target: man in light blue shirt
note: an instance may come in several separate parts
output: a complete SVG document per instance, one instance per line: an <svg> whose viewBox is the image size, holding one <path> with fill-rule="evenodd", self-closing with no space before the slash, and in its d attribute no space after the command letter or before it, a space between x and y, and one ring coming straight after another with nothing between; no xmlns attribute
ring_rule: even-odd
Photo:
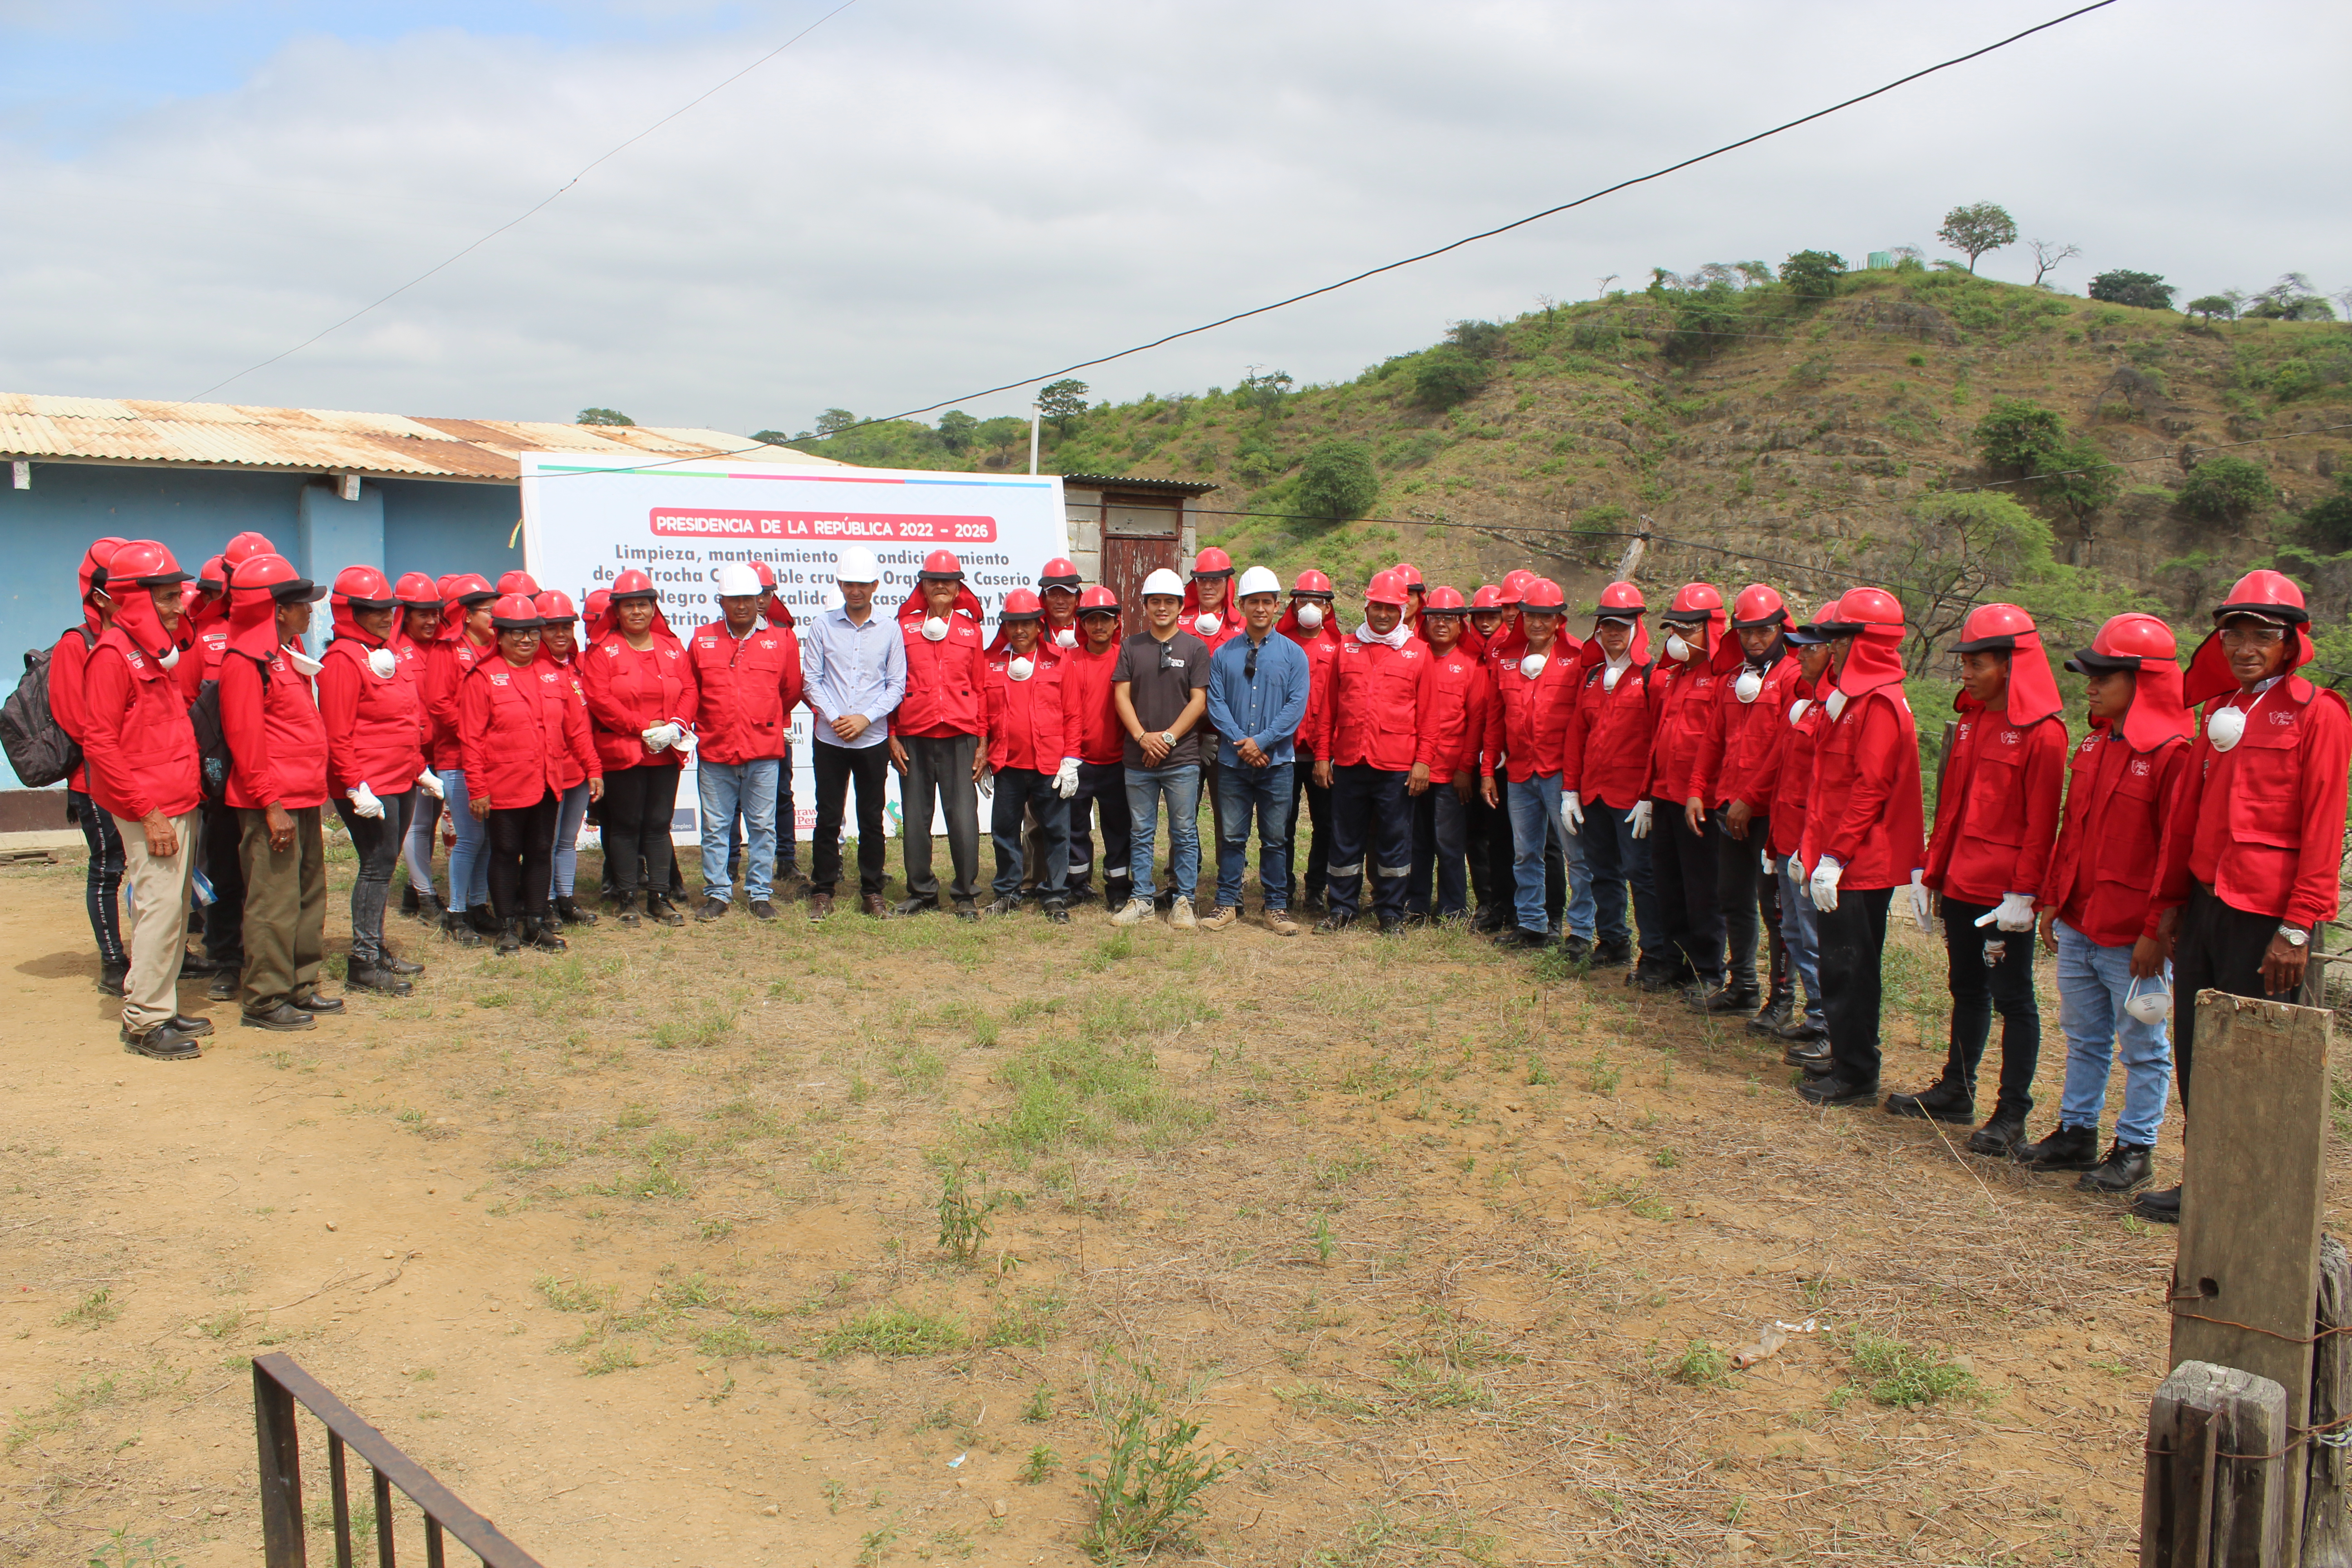
<svg viewBox="0 0 2352 1568"><path fill-rule="evenodd" d="M1289 838L1295 736L1307 709L1313 667L1304 650L1287 637L1272 635L1280 595L1278 580L1265 567L1252 567L1240 578L1237 597L1244 634L1223 644L1211 659L1206 713L1218 740L1217 789L1221 805L1217 907L1201 924L1202 930L1218 931L1238 921L1251 816L1255 812L1260 841L1260 879L1266 924L1279 935L1296 935L1298 928L1288 914L1291 857Z"/></svg>
<svg viewBox="0 0 2352 1568"><path fill-rule="evenodd" d="M871 550L853 544L840 551L835 575L844 604L817 616L801 633L805 700L813 714L813 756L817 793L808 918L819 921L831 915L841 868L840 832L851 782L856 783L861 910L876 919L884 915L885 793L888 770L887 718L899 706L907 686L904 640L895 621L874 614L873 601L881 574Z"/></svg>

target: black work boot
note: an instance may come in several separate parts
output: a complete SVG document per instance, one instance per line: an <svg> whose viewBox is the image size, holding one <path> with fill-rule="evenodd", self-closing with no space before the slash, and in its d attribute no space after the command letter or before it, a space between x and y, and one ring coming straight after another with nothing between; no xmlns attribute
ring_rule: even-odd
<svg viewBox="0 0 2352 1568"><path fill-rule="evenodd" d="M502 924L492 909L486 905L471 907L465 914L475 931L481 935L494 937L499 933Z"/></svg>
<svg viewBox="0 0 2352 1568"><path fill-rule="evenodd" d="M502 921L495 944L495 952L500 956L509 956L519 952L523 944L522 921L518 917Z"/></svg>
<svg viewBox="0 0 2352 1568"><path fill-rule="evenodd" d="M346 988L403 998L412 994L413 986L406 979L374 963L354 958L349 963L345 978Z"/></svg>
<svg viewBox="0 0 2352 1568"><path fill-rule="evenodd" d="M1948 1068L1934 1086L1916 1094L1895 1094L1887 1097L1883 1107L1891 1115L1926 1118L1954 1124L1967 1124L1974 1121L1972 1089L1969 1082Z"/></svg>
<svg viewBox="0 0 2352 1568"><path fill-rule="evenodd" d="M551 910L537 921L530 931L530 945L542 951L562 952L569 947L562 935L559 917Z"/></svg>
<svg viewBox="0 0 2352 1568"><path fill-rule="evenodd" d="M1782 1060L1785 1065L1795 1067L1813 1077L1826 1076L1833 1070L1833 1054L1831 1046L1824 1039L1811 1042L1793 1042L1784 1049Z"/></svg>
<svg viewBox="0 0 2352 1568"><path fill-rule="evenodd" d="M2137 1217L2151 1223L2179 1225L2180 1218L2181 1188L2177 1186L2160 1191L2144 1191L2138 1194L2130 1211Z"/></svg>
<svg viewBox="0 0 2352 1568"><path fill-rule="evenodd" d="M564 894L557 897L553 902L558 918L565 925L590 925L596 922L598 916L593 912L581 908L573 895Z"/></svg>
<svg viewBox="0 0 2352 1568"><path fill-rule="evenodd" d="M648 897L646 903L646 914L657 923L670 927L678 927L684 924L685 917L678 911L671 899L660 894L655 894Z"/></svg>
<svg viewBox="0 0 2352 1568"><path fill-rule="evenodd" d="M1774 1037L1794 1016L1795 1007L1793 991L1784 991L1773 994L1758 1013L1744 1026L1746 1032L1765 1037Z"/></svg>
<svg viewBox="0 0 2352 1568"><path fill-rule="evenodd" d="M1967 1149L1973 1153L2010 1159L2023 1139L2026 1117L2025 1110L1997 1105L1992 1117L1968 1139Z"/></svg>
<svg viewBox="0 0 2352 1568"><path fill-rule="evenodd" d="M169 1021L134 1033L127 1025L122 1026L120 1037L126 1052L161 1061L184 1061L197 1059L203 1054L194 1038L182 1033Z"/></svg>
<svg viewBox="0 0 2352 1568"><path fill-rule="evenodd" d="M1701 997L1692 1004L1694 1010L1712 1015L1747 1012L1758 1006L1762 999L1759 988L1751 982L1743 982L1735 977L1728 977L1719 985L1706 990Z"/></svg>
<svg viewBox="0 0 2352 1568"><path fill-rule="evenodd" d="M120 997L124 995L129 966L127 963L102 963L100 975L96 984L99 990L109 995Z"/></svg>
<svg viewBox="0 0 2352 1568"><path fill-rule="evenodd" d="M2020 1142L2012 1151L2015 1160L2032 1170L2054 1172L2086 1172L2099 1166L2097 1127L2073 1127L2061 1124L2049 1137L2035 1142Z"/></svg>
<svg viewBox="0 0 2352 1568"><path fill-rule="evenodd" d="M437 896L429 891L418 894L417 906L413 917L428 927L438 925L446 913L446 908Z"/></svg>
<svg viewBox="0 0 2352 1568"><path fill-rule="evenodd" d="M2079 1191L2104 1196L2121 1196L2137 1191L2151 1179L2153 1146L2116 1142L2112 1144L2098 1165L2078 1179L2076 1186Z"/></svg>
<svg viewBox="0 0 2352 1568"><path fill-rule="evenodd" d="M1590 956L1590 969L1610 969L1625 967L1631 963L1633 955L1630 942L1623 940L1598 940Z"/></svg>
<svg viewBox="0 0 2352 1568"><path fill-rule="evenodd" d="M1800 1098L1812 1105L1828 1107L1866 1104L1878 1099L1879 1086L1875 1083L1863 1083L1848 1079L1833 1072L1821 1077L1811 1077L1795 1089Z"/></svg>
<svg viewBox="0 0 2352 1568"><path fill-rule="evenodd" d="M638 909L638 894L632 889L617 893L615 917L620 925L625 928L638 928L641 924L641 917Z"/></svg>
<svg viewBox="0 0 2352 1568"><path fill-rule="evenodd" d="M412 882L404 885L398 910L403 916L414 917L419 913L419 899L416 888Z"/></svg>
<svg viewBox="0 0 2352 1568"><path fill-rule="evenodd" d="M481 938L465 911L450 910L445 912L440 925L444 937L463 947L476 947L480 945Z"/></svg>
<svg viewBox="0 0 2352 1568"><path fill-rule="evenodd" d="M423 973L425 966L402 958L385 946L379 949L377 966L394 975L405 978Z"/></svg>

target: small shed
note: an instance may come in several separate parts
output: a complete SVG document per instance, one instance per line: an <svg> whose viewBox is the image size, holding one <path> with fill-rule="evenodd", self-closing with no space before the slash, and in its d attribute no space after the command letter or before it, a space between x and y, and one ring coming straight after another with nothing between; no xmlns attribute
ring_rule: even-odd
<svg viewBox="0 0 2352 1568"><path fill-rule="evenodd" d="M1139 607L1141 584L1151 571L1165 567L1185 578L1198 547L1196 520L1202 515L1199 499L1220 488L1211 483L1075 473L1062 478L1074 561L1084 579L1109 587L1126 606Z"/></svg>

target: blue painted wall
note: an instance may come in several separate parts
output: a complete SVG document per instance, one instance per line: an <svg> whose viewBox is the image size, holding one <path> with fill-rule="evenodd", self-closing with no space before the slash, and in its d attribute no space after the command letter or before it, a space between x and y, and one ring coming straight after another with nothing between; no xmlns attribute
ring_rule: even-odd
<svg viewBox="0 0 2352 1568"><path fill-rule="evenodd" d="M373 563L388 573L474 571L491 578L523 563L520 542L508 545L519 516L519 491L511 485L409 480L366 481L356 502L343 502L331 479L295 475L35 462L28 491L8 487L8 468L0 465L0 692L12 689L21 675L23 651L48 646L79 617L74 574L90 540L106 535L160 540L193 572L238 531L254 529L268 536L305 574L325 582L346 564ZM0 759L0 789L19 787L13 773Z"/></svg>

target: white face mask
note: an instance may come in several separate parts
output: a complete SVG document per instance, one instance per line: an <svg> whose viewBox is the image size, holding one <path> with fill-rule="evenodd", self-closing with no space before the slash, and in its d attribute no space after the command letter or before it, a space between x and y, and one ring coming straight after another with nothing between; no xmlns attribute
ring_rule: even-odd
<svg viewBox="0 0 2352 1568"><path fill-rule="evenodd" d="M1799 724L1811 706L1810 700L1800 698L1793 702L1788 712L1788 721L1792 727Z"/></svg>
<svg viewBox="0 0 2352 1568"><path fill-rule="evenodd" d="M1744 704L1753 703L1760 693L1763 682L1760 675L1752 668L1744 668L1735 681L1735 694L1738 701Z"/></svg>
<svg viewBox="0 0 2352 1568"><path fill-rule="evenodd" d="M380 679L390 679L395 673L397 667L396 658L388 648L380 647L370 650L366 661L372 672Z"/></svg>
<svg viewBox="0 0 2352 1568"><path fill-rule="evenodd" d="M1034 675L1034 665L1033 660L1025 657L1015 657L1010 660L1007 668L1008 675L1013 681L1026 681Z"/></svg>
<svg viewBox="0 0 2352 1568"><path fill-rule="evenodd" d="M1664 651L1667 658L1675 662L1682 662L1687 659L1691 651L1690 646L1679 634L1670 633L1664 641Z"/></svg>
<svg viewBox="0 0 2352 1568"><path fill-rule="evenodd" d="M179 660L181 649L174 645L168 647L159 660L161 668L167 672L173 669Z"/></svg>
<svg viewBox="0 0 2352 1568"><path fill-rule="evenodd" d="M320 661L310 658L292 646L288 644L283 650L287 660L299 674L307 678L318 675L322 668Z"/></svg>
<svg viewBox="0 0 2352 1568"><path fill-rule="evenodd" d="M2246 727L2246 711L2237 708L2225 708L2214 712L2207 721L2206 736L2217 752L2226 752L2234 748L2242 740Z"/></svg>
<svg viewBox="0 0 2352 1568"><path fill-rule="evenodd" d="M949 626L945 619L934 616L926 617L919 631L926 640L936 643L943 640L948 634Z"/></svg>
<svg viewBox="0 0 2352 1568"><path fill-rule="evenodd" d="M1530 680L1538 679L1549 662L1548 655L1530 652L1520 660L1520 668L1524 676Z"/></svg>
<svg viewBox="0 0 2352 1568"><path fill-rule="evenodd" d="M1306 602L1296 605L1296 622L1301 627L1309 631L1319 629L1324 621L1324 613L1318 603Z"/></svg>
<svg viewBox="0 0 2352 1568"><path fill-rule="evenodd" d="M1832 691L1827 699L1824 705L1829 717L1832 720L1839 718L1846 706L1847 695L1841 689Z"/></svg>
<svg viewBox="0 0 2352 1568"><path fill-rule="evenodd" d="M1612 692L1626 667L1612 664L1604 668L1602 681L1604 692Z"/></svg>
<svg viewBox="0 0 2352 1568"><path fill-rule="evenodd" d="M1194 627L1199 635L1204 637L1215 636L1222 625L1221 617L1214 614L1202 613L1195 617Z"/></svg>
<svg viewBox="0 0 2352 1568"><path fill-rule="evenodd" d="M1067 627L1055 629L1055 641L1057 646L1066 648L1075 647L1077 644L1077 637L1075 629Z"/></svg>
<svg viewBox="0 0 2352 1568"><path fill-rule="evenodd" d="M2172 998L2168 989L2151 980L2147 982L2136 981L2125 1005L2125 1010L2137 1020L2147 1025L2160 1024L2169 1017L2172 1010ZM2137 989L2143 983L2151 987L2146 990Z"/></svg>

